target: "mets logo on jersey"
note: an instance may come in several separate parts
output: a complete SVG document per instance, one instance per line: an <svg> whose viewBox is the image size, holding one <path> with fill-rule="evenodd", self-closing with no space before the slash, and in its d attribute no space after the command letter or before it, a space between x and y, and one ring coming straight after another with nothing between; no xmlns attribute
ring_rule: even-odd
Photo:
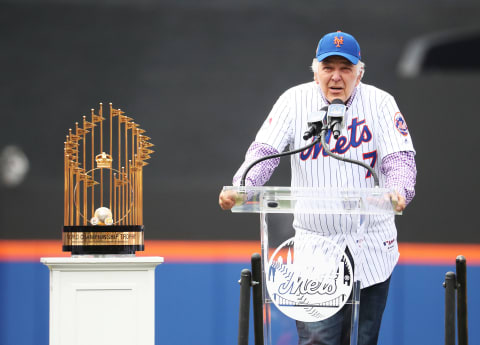
<svg viewBox="0 0 480 345"><path fill-rule="evenodd" d="M394 123L396 128L403 136L407 136L408 134L408 129L407 124L403 116L400 112L397 112L394 117Z"/></svg>
<svg viewBox="0 0 480 345"><path fill-rule="evenodd" d="M347 128L350 133L344 136L339 136L331 152L342 156L352 148L359 148L363 143L368 143L372 140L373 135L367 124L365 119L361 120L357 118L353 118L350 125ZM328 155L323 149L322 144L318 143L313 147L311 147L301 152L299 157L302 161L306 161L310 159L315 160L321 155L326 158ZM370 161L370 166L374 169L377 159L377 150L362 153L363 159ZM326 143L330 144L331 139L333 136L330 130L325 138ZM371 178L371 172L367 171L365 178Z"/></svg>

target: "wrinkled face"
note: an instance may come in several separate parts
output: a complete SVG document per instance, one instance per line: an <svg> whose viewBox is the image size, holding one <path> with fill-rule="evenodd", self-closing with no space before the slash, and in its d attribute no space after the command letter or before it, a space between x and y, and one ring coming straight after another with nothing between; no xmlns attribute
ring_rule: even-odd
<svg viewBox="0 0 480 345"><path fill-rule="evenodd" d="M358 74L358 68L345 58L338 56L331 56L326 58L318 64L318 70L316 74L315 79L320 86L326 98L330 102L337 98L342 100L345 103L350 97L354 89L359 84L361 77L359 72Z"/></svg>

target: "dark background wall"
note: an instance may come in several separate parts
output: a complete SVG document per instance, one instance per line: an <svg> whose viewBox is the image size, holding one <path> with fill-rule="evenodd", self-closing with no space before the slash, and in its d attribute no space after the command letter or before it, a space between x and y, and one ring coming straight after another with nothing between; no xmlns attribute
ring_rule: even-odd
<svg viewBox="0 0 480 345"><path fill-rule="evenodd" d="M15 187L0 186L0 238L60 238L63 216L63 141L68 129L102 102L122 108L148 131L157 150L144 172L146 237L152 239L258 239L258 220L256 215L233 215L218 208L217 199L221 186L231 184L231 178L243 159L244 153L277 97L287 88L312 79L309 68L318 40L324 33L341 29L354 34L361 44L363 60L368 64L364 82L375 85L393 94L407 120L417 152L417 197L398 220L400 241L436 242L480 242L480 234L476 229L476 206L479 187L476 143L480 121L477 114L479 70L432 70L413 78L402 78L396 71L408 42L419 36L460 29L476 31L480 9L480 3L473 1L404 1L386 5L381 1L248 1L240 3L233 1L24 1L0 1L0 151L9 145L19 146L29 159L30 169L23 183ZM282 162L269 185L289 185L288 159ZM474 46L454 54L453 67L479 58Z"/></svg>

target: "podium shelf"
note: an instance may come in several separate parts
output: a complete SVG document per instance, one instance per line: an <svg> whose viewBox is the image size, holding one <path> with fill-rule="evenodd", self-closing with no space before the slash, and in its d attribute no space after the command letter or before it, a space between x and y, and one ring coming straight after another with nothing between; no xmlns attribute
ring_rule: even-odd
<svg viewBox="0 0 480 345"><path fill-rule="evenodd" d="M236 193L236 205L232 208L232 212L237 213L274 213L315 214L350 214L383 215L402 214L395 211L395 202L391 196L395 194L393 189L381 188L364 188L360 189L342 188L312 188L290 187L265 187L225 186L224 191L232 191Z"/></svg>

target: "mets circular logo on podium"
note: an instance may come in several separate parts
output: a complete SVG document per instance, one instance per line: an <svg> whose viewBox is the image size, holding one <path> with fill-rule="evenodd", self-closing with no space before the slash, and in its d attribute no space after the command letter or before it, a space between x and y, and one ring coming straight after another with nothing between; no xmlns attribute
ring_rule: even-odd
<svg viewBox="0 0 480 345"><path fill-rule="evenodd" d="M289 317L298 321L309 322L321 321L332 316L342 308L349 298L353 287L353 274L352 265L346 254L334 243L325 238L314 234L293 237L282 243L274 252L268 261L265 274L267 290L271 300L280 311Z"/></svg>

